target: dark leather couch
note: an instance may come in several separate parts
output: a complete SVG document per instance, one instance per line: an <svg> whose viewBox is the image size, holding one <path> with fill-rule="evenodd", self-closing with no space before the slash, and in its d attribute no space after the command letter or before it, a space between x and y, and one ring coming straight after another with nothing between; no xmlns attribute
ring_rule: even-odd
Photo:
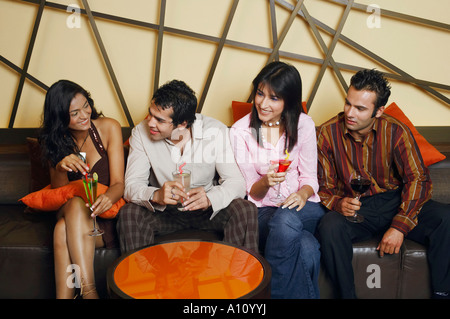
<svg viewBox="0 0 450 319"><path fill-rule="evenodd" d="M55 222L53 213L29 213L18 200L31 190L30 163L26 145L0 145L0 298L55 298L55 288L52 243L52 233ZM357 294L359 298L430 298L430 282L425 247L406 239L400 253L379 258L376 249L378 238L373 239L355 244L353 261ZM445 148L447 159L430 167L434 185L434 199L448 203L450 202L450 193L448 189L450 177L450 151ZM106 278L107 268L121 255L118 248L110 249L100 248L95 251L95 274L98 291L101 297L107 297ZM221 235L208 233L182 233L169 237L159 238L158 242L173 238L218 239ZM321 269L320 282L321 298L334 298L333 290L326 273ZM368 288L378 281L372 279L379 274L380 287Z"/></svg>

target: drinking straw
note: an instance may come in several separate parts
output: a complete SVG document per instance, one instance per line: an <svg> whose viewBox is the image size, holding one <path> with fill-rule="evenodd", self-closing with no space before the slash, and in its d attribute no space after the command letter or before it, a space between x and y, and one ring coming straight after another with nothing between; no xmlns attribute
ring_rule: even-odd
<svg viewBox="0 0 450 319"><path fill-rule="evenodd" d="M93 189L93 182L91 177L89 180L89 187L91 198L90 196L91 200L91 206L92 206L94 202Z"/></svg>
<svg viewBox="0 0 450 319"><path fill-rule="evenodd" d="M179 166L179 173L181 176L181 182L184 187L184 179L183 168L186 164L186 162L185 162Z"/></svg>
<svg viewBox="0 0 450 319"><path fill-rule="evenodd" d="M92 195L91 190L92 186L89 182L88 178L88 174L86 172L85 176L86 184L88 188L87 190L85 186L85 190L87 194L87 196L90 206L92 206L92 200L91 202ZM89 165L87 165L88 167L88 171L89 169ZM88 195L91 194L91 197ZM89 188L89 192L88 190Z"/></svg>
<svg viewBox="0 0 450 319"><path fill-rule="evenodd" d="M186 164L186 162L184 162L184 163L180 165L179 169L179 173L182 174L183 173L183 169L182 169Z"/></svg>
<svg viewBox="0 0 450 319"><path fill-rule="evenodd" d="M287 155L285 159L286 160L288 160L290 155L287 150L286 148L285 153Z"/></svg>
<svg viewBox="0 0 450 319"><path fill-rule="evenodd" d="M83 184L85 191L86 196L88 201L90 202L89 197L89 195L87 187L87 182L84 182L83 180Z"/></svg>
<svg viewBox="0 0 450 319"><path fill-rule="evenodd" d="M98 175L95 171L93 174L93 200L97 198L97 189L98 179Z"/></svg>

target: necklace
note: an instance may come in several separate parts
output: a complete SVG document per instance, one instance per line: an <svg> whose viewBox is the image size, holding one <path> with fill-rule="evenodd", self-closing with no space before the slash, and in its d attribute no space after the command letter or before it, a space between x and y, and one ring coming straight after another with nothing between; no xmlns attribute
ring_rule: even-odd
<svg viewBox="0 0 450 319"><path fill-rule="evenodd" d="M268 142L268 141L265 136L263 131L265 130L261 127L260 128L260 132L261 140L264 142ZM272 133L268 132L270 133L269 136L272 137L273 133L273 132L271 129ZM269 127L271 126L273 125L269 125ZM268 130L267 127L266 130ZM279 124L275 125L276 126Z"/></svg>
<svg viewBox="0 0 450 319"><path fill-rule="evenodd" d="M280 125L280 121L279 120L274 123L270 122L263 122L265 126L266 125L270 127L274 126L278 126Z"/></svg>
<svg viewBox="0 0 450 319"><path fill-rule="evenodd" d="M86 142L89 135L89 131L88 131L86 136L81 146L80 148L79 146L79 150L80 152L85 144L85 142Z"/></svg>
<svg viewBox="0 0 450 319"><path fill-rule="evenodd" d="M265 142L263 143L267 142L267 141L263 133L263 130L261 126L260 128L260 134L262 142Z"/></svg>
<svg viewBox="0 0 450 319"><path fill-rule="evenodd" d="M264 131L263 127L261 125L259 131L260 133L260 138L263 143L268 142L275 146L279 139L280 139L283 137L283 133L282 132L280 136L280 133L278 129L276 134L273 130L270 130L271 132L268 130L272 128L266 128L266 130L270 133L270 141L266 138L263 131ZM287 132L288 131L284 130L285 137L285 148L283 149L287 149ZM275 134L278 136L273 136L273 134ZM273 144L272 141L275 141Z"/></svg>

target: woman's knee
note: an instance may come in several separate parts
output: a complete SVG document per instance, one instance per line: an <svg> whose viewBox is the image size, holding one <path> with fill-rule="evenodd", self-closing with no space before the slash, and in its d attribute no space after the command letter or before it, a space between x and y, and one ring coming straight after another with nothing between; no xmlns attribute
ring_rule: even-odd
<svg viewBox="0 0 450 319"><path fill-rule="evenodd" d="M302 231L303 227L303 222L299 215L299 212L291 209L285 209L279 208L274 214L268 223L270 228L280 229L282 232L284 228L293 229L298 231Z"/></svg>
<svg viewBox="0 0 450 319"><path fill-rule="evenodd" d="M325 207L319 203L313 202L308 201L302 209L298 212L301 219L303 223L303 228L311 233L315 233L318 225L323 216L325 215L326 211Z"/></svg>
<svg viewBox="0 0 450 319"><path fill-rule="evenodd" d="M302 220L298 218L291 212L284 210L278 209L268 223L268 237L267 241L274 242L270 244L279 245L287 245L291 246L293 243L297 243L301 240L301 236L303 231L303 225Z"/></svg>
<svg viewBox="0 0 450 319"><path fill-rule="evenodd" d="M314 202L307 201L305 205L300 211L301 215L304 220L312 220L319 221L325 214L326 213L326 209L322 204Z"/></svg>
<svg viewBox="0 0 450 319"><path fill-rule="evenodd" d="M71 215L72 214L77 214L81 211L87 211L86 203L84 201L81 197L75 196L67 201L60 209L58 213L58 217L67 217Z"/></svg>
<svg viewBox="0 0 450 319"><path fill-rule="evenodd" d="M84 201L81 197L74 197L69 199L59 211L57 218L64 218L66 225L75 225L86 224L91 222L90 213L89 209L86 207L86 203Z"/></svg>
<svg viewBox="0 0 450 319"><path fill-rule="evenodd" d="M68 200L64 206L67 207L78 209L87 209L85 201L80 197L76 196Z"/></svg>

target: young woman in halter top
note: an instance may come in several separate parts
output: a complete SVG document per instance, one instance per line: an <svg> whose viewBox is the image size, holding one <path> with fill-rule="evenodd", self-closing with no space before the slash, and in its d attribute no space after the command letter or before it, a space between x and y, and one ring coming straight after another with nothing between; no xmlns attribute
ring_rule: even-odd
<svg viewBox="0 0 450 319"><path fill-rule="evenodd" d="M51 86L46 95L43 120L39 141L42 148L44 157L49 163L51 183L51 187L56 188L66 185L71 181L82 178L86 172L97 172L99 179L99 183L109 186L108 190L97 198L93 205L92 212L81 197L75 197L67 201L57 212L57 221L54 231L54 248L56 291L56 298L73 298L75 289L67 286L67 267L72 264L78 265L80 269L80 276L81 294L83 298L98 298L95 283L93 261L96 247L109 246L114 239L115 233L114 221L100 218L96 219L105 232L103 236L94 237L87 235L93 227L92 218L105 212L122 197L124 188L124 157L120 124L116 120L108 118L97 112L89 93L77 84L66 80L60 80ZM81 151L86 154L86 163L80 155Z"/></svg>

